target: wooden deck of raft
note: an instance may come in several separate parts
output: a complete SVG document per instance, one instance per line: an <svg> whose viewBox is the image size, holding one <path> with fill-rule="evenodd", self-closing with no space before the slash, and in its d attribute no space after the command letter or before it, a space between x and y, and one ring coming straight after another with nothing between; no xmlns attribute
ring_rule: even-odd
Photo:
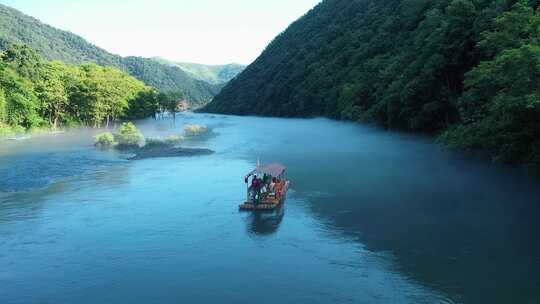
<svg viewBox="0 0 540 304"><path fill-rule="evenodd" d="M280 206L284 202L289 185L289 182L287 181L283 189L283 195L280 200L274 196L269 197L265 198L257 204L253 202L246 202L240 205L239 204L239 209L243 211L255 211L259 210L262 211L266 210L268 211L273 210Z"/></svg>
<svg viewBox="0 0 540 304"><path fill-rule="evenodd" d="M261 201L260 203L256 204L253 202L246 202L240 205L238 209L246 211L263 210L273 210L277 208L281 203L281 201L277 199L273 198L274 199L266 199Z"/></svg>

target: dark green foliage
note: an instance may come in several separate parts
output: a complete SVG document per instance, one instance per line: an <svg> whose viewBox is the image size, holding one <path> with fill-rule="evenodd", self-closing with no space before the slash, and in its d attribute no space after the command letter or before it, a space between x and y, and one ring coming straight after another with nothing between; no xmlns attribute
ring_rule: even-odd
<svg viewBox="0 0 540 304"><path fill-rule="evenodd" d="M494 160L536 162L540 161L539 122L539 60L540 27L535 2L504 0L386 0L380 1L358 0L325 0L275 39L257 60L223 89L205 109L210 112L286 116L321 116L358 121L375 121L388 128L437 134L449 130L442 138L452 146L483 150L494 156Z"/></svg>
<svg viewBox="0 0 540 304"><path fill-rule="evenodd" d="M15 44L10 46L6 48L2 55L2 61L14 70L21 76L31 81L36 81L41 78L42 69L45 62L38 53L34 50L25 45L19 45Z"/></svg>
<svg viewBox="0 0 540 304"><path fill-rule="evenodd" d="M287 116L315 116L322 115L336 118L376 120L391 128L421 131L435 131L456 120L455 101L461 90L463 74L475 64L473 36L475 7L469 1L361 1L327 0L296 22L286 31L275 39L261 56L241 74L223 89L207 109L211 111L223 111L239 114L261 114Z"/></svg>
<svg viewBox="0 0 540 304"><path fill-rule="evenodd" d="M154 90L150 90L146 91L140 91L126 111L124 116L121 118L131 120L146 118L150 116L154 115L159 112L160 97L160 93Z"/></svg>
<svg viewBox="0 0 540 304"><path fill-rule="evenodd" d="M182 94L166 93L160 93L158 96L159 112L168 112L174 114L177 112L178 102L182 100L184 98Z"/></svg>
<svg viewBox="0 0 540 304"><path fill-rule="evenodd" d="M147 84L165 92L184 92L188 101L192 102L196 107L206 103L218 92L221 87L195 79L179 68L158 63L152 59L133 57L124 58L110 53L89 43L82 38L69 32L56 29L6 6L0 4L0 50L4 50L12 44L26 45L35 50L47 60L59 60L69 64L78 65L91 62L104 66L113 66L127 72Z"/></svg>
<svg viewBox="0 0 540 304"><path fill-rule="evenodd" d="M482 48L494 56L493 59L483 61L468 74L465 81L466 91L460 99L459 106L462 122L445 133L442 138L453 147L485 151L493 155L494 160L522 162L540 162L540 85L540 12L536 12L524 1L520 1L509 11L496 19L494 31L485 32L479 44Z"/></svg>

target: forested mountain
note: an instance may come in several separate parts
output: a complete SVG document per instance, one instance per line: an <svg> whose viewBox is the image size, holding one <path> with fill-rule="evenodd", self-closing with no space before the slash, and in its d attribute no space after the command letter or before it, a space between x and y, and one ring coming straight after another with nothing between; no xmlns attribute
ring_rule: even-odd
<svg viewBox="0 0 540 304"><path fill-rule="evenodd" d="M176 62L168 60L163 58L155 57L154 60L160 63L172 66L178 67L188 73L192 77L196 79L202 80L214 84L223 84L228 82L242 72L245 67L246 66L238 64L214 65L208 65L193 63Z"/></svg>
<svg viewBox="0 0 540 304"><path fill-rule="evenodd" d="M286 116L321 116L359 121L376 121L387 128L441 134L441 139L452 147L487 152L496 160L540 163L540 37L540 13L537 9L538 1L491 0L326 0L293 24L273 41L258 59L228 84L206 109L210 112Z"/></svg>
<svg viewBox="0 0 540 304"><path fill-rule="evenodd" d="M219 91L220 87L194 78L179 68L161 64L149 58L131 57L124 58L110 53L89 43L82 38L72 33L54 28L43 23L14 9L0 4L0 50L5 49L12 44L24 44L36 50L40 55L49 60L60 60L69 64L80 64L92 62L104 66L114 66L126 72L163 92L183 92L186 98L197 104L201 104L207 102Z"/></svg>
<svg viewBox="0 0 540 304"><path fill-rule="evenodd" d="M125 57L122 61L125 71L149 85L153 86L162 92L173 93L181 92L190 102L191 107L200 107L210 101L219 91L222 87L222 85L213 84L193 78L179 68L162 64L150 59L135 57Z"/></svg>

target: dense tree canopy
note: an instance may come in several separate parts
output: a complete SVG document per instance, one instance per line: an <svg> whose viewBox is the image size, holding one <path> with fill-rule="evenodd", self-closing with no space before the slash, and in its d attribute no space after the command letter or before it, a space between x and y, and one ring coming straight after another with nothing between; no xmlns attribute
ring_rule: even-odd
<svg viewBox="0 0 540 304"><path fill-rule="evenodd" d="M145 85L140 81L113 67L104 67L93 64L86 64L79 66L69 65L59 61L47 61L42 58L31 48L21 45L13 45L0 55L0 128L15 127L31 128L40 127L50 127L55 128L60 125L80 125L101 126L118 119L133 119L151 116L158 111L159 104L165 102L160 99L160 94L152 88Z"/></svg>
<svg viewBox="0 0 540 304"><path fill-rule="evenodd" d="M458 107L461 114L461 123L447 131L442 138L452 145L464 148L490 151L497 159L540 163L540 11L536 11L525 1L520 1L510 10L495 19L494 29L483 34L479 45L489 57L466 75L465 85L466 89L459 101Z"/></svg>
<svg viewBox="0 0 540 304"><path fill-rule="evenodd" d="M444 133L442 138L452 146L489 152L496 160L534 162L540 161L540 141L538 80L539 72L539 27L537 1L493 0L325 0L275 39L255 62L229 83L206 109L211 112L287 116L323 116L360 121L375 121L388 128L419 132Z"/></svg>

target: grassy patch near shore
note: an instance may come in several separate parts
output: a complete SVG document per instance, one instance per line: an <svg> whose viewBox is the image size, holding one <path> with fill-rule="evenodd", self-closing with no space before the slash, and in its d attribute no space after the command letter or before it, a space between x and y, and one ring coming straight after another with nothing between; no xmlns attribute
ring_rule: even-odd
<svg viewBox="0 0 540 304"><path fill-rule="evenodd" d="M0 124L0 139L3 139L19 135L27 133L26 132L24 128L19 126L15 127L7 126L9 125Z"/></svg>
<svg viewBox="0 0 540 304"><path fill-rule="evenodd" d="M0 123L0 140L12 138L22 136L32 136L48 134L54 131L59 131L48 127L36 128L26 129L21 126L11 126Z"/></svg>

